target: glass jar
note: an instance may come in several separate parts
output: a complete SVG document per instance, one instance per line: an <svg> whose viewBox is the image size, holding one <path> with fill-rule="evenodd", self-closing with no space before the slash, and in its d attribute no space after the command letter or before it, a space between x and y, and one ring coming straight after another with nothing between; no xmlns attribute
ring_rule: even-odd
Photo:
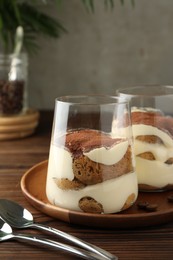
<svg viewBox="0 0 173 260"><path fill-rule="evenodd" d="M26 53L23 53L16 57L14 55L10 54L0 54L0 116L6 116L19 114L25 111L27 106L27 82L28 62L28 58Z"/></svg>
<svg viewBox="0 0 173 260"><path fill-rule="evenodd" d="M64 208L89 213L107 214L119 212L128 208L133 205L137 197L138 191L138 187L133 155L131 126L128 102L120 98L108 96L73 96L59 97L56 101L53 128L50 148L46 190L47 196L51 204Z"/></svg>

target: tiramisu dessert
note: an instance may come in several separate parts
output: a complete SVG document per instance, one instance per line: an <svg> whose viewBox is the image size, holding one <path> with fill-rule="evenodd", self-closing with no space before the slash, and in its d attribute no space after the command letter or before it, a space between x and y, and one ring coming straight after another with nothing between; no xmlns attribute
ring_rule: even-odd
<svg viewBox="0 0 173 260"><path fill-rule="evenodd" d="M134 144L136 159L136 170L138 178L139 189L145 191L152 191L173 189L173 118L169 116L165 116L161 111L156 110L144 109L140 109L132 108L132 119L134 140Z"/></svg>
<svg viewBox="0 0 173 260"><path fill-rule="evenodd" d="M138 186L136 174L134 170L132 150L131 146L127 140L120 138L114 138L109 134L95 130L89 129L80 129L66 134L57 138L55 142L51 144L48 167L46 190L47 196L50 202L55 205L72 210L81 211L89 213L98 213L102 214L119 212L131 206L136 201L138 190Z"/></svg>

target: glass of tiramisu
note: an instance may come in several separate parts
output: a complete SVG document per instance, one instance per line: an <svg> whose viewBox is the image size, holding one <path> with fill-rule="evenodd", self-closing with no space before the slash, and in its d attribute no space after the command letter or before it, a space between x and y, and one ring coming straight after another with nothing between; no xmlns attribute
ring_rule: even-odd
<svg viewBox="0 0 173 260"><path fill-rule="evenodd" d="M118 90L119 96L129 99L130 102L131 112L132 127L134 139L134 149L136 161L136 170L138 178L139 190L144 191L163 191L173 189L173 86L160 86L156 85L152 86L146 86L132 87Z"/></svg>
<svg viewBox="0 0 173 260"><path fill-rule="evenodd" d="M51 139L46 187L46 194L51 204L71 210L79 211L87 213L106 214L119 212L128 208L135 202L138 192L138 184L135 169L135 163L133 149L131 125L128 101L123 98L110 96L94 95L86 96L68 96L57 98L55 102L55 108L52 135Z"/></svg>

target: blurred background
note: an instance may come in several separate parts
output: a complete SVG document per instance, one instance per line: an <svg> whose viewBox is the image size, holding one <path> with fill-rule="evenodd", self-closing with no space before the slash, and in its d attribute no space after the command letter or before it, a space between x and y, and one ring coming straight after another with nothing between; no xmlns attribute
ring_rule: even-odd
<svg viewBox="0 0 173 260"><path fill-rule="evenodd" d="M62 95L81 94L115 94L116 88L126 87L134 85L153 84L173 84L173 0L135 0L135 5L131 4L131 0L125 0L122 6L123 1L115 0L113 9L109 8L106 11L102 0L95 0L95 12L88 12L80 0L63 0L58 9L50 4L40 7L43 11L52 16L59 19L68 32L63 34L57 39L50 39L42 36L38 40L40 48L39 53L29 56L29 62L28 91L30 107L41 109L53 109L55 98Z"/></svg>

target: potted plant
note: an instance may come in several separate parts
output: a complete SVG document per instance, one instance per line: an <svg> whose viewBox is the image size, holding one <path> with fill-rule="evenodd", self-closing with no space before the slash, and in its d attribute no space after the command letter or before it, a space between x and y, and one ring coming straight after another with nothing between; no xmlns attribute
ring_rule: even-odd
<svg viewBox="0 0 173 260"><path fill-rule="evenodd" d="M44 13L39 10L40 4L44 4L44 1L32 1L10 0L0 0L0 44L1 48L0 61L0 115L10 115L18 114L24 111L27 101L27 62L27 55L38 51L37 38L40 35L46 36L54 38L58 38L60 34L66 32L65 28L61 24L58 20ZM25 52L21 54L21 48Z"/></svg>
<svg viewBox="0 0 173 260"><path fill-rule="evenodd" d="M50 1L42 0L31 0L33 1L25 0L1 0L0 3L0 45L4 52L12 52L14 48L15 42L15 37L16 29L20 24L24 30L24 39L23 46L25 50L29 53L31 53L38 50L37 40L39 35L46 36L53 38L57 38L60 37L62 33L67 32L67 31L59 20L52 17L52 16L40 11L40 5L46 5L51 4L58 8L63 0L48 0ZM95 0L79 0L85 6L87 10L94 12L94 4ZM109 7L113 8L114 4L114 0L103 0L105 7ZM125 0L120 0L121 4Z"/></svg>
<svg viewBox="0 0 173 260"><path fill-rule="evenodd" d="M40 5L52 4L58 7L63 0L31 0L33 1L25 0L0 0L0 46L1 52L0 59L0 115L8 115L21 113L25 107L25 105L27 98L26 88L27 78L27 56L26 54L22 56L18 50L18 56L15 55L16 62L14 62L14 51L17 47L18 41L16 41L16 31L19 26L23 28L24 36L22 39L22 50L29 54L35 53L39 48L37 40L40 35L52 38L57 38L67 31L59 20L52 17L52 16L45 13L40 10ZM85 6L87 10L94 12L94 0L78 0ZM20 76L13 79L9 78L9 71L12 69L18 71ZM113 8L114 4L114 0L103 0L104 6ZM123 4L124 0L119 0Z"/></svg>

